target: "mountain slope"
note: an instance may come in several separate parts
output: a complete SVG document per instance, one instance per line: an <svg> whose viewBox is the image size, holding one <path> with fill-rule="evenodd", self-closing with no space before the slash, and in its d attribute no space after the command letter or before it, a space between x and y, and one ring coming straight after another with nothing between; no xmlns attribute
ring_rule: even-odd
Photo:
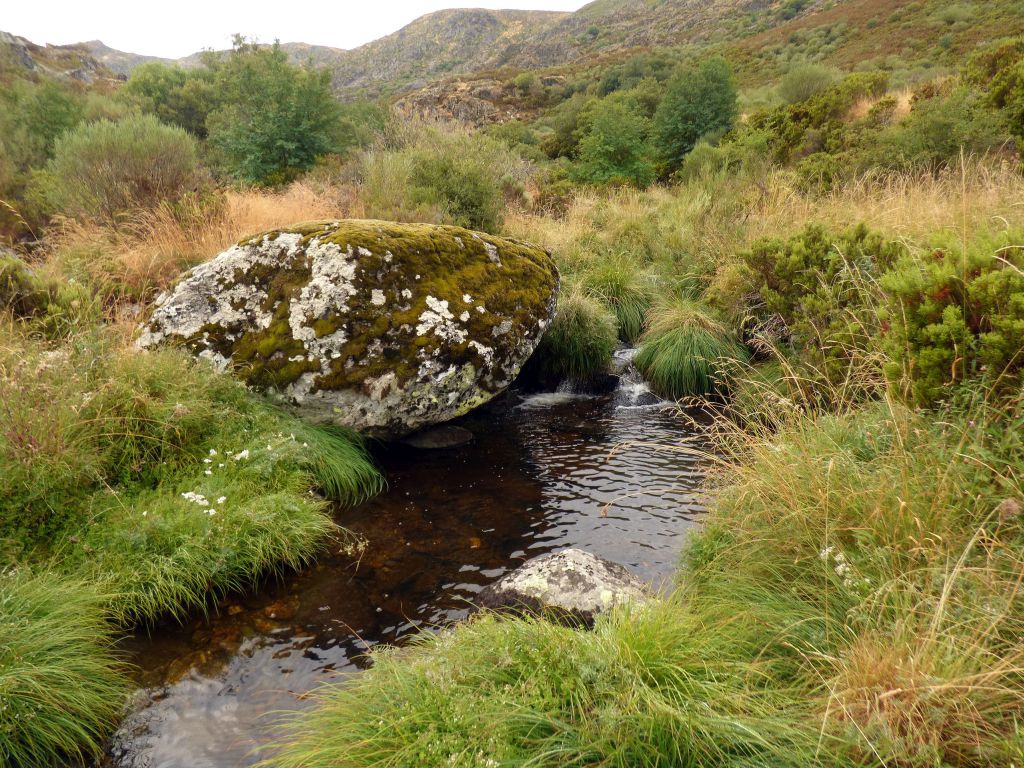
<svg viewBox="0 0 1024 768"><path fill-rule="evenodd" d="M146 62L157 61L167 64L175 63L174 60L153 56L144 55L121 51L110 47L98 39L77 44L79 48L83 49L94 59L104 65L114 73L118 75L127 75L136 67Z"/></svg>
<svg viewBox="0 0 1024 768"><path fill-rule="evenodd" d="M508 65L521 66L516 54L529 40L566 18L569 14L554 12L522 11L495 11L480 9L453 9L427 14L392 34L352 50L340 52L332 66L335 85L341 91L393 89L418 85L446 74L469 73Z"/></svg>

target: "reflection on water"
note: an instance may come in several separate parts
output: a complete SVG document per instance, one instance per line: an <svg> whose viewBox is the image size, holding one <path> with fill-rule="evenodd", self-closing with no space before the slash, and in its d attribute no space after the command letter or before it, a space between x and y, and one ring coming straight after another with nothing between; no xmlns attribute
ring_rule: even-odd
<svg viewBox="0 0 1024 768"><path fill-rule="evenodd" d="M354 510L340 512L338 522L365 537L369 544L359 563L339 552L326 553L312 569L221 605L213 616L182 626L163 626L126 642L127 653L139 668L140 704L111 743L110 765L155 768L226 768L250 764L260 757L259 746L273 736L273 713L304 706L300 696L326 681L359 671L366 648L465 616L475 592L528 558L574 545L624 564L654 583L671 574L686 533L701 508L693 492L702 476L697 460L683 452L651 448L695 443L681 415L653 400L642 385L625 381L613 395L597 397L558 393L522 397L513 393L461 422L476 435L473 444L430 452L399 445L379 448L378 459L388 478L389 491Z"/></svg>

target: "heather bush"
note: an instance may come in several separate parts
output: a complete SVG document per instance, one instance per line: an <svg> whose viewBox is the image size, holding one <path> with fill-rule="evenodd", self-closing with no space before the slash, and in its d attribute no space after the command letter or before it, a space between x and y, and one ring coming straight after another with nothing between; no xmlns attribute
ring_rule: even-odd
<svg viewBox="0 0 1024 768"><path fill-rule="evenodd" d="M880 279L891 300L886 320L889 327L885 342L889 358L887 372L894 381L909 380L912 400L926 405L949 396L951 386L975 378L987 378L997 390L1019 390L1024 359L1024 239L1020 232L1009 232L994 236L983 236L966 245L954 238L943 238L925 255L905 255L891 272Z"/></svg>
<svg viewBox="0 0 1024 768"><path fill-rule="evenodd" d="M162 124L153 115L131 117L119 122L102 121L82 125L57 139L53 159L47 164L45 173L37 181L40 193L55 211L69 215L114 221L122 214L135 208L152 208L166 200L175 200L202 184L204 176L198 161L196 140L182 129Z"/></svg>

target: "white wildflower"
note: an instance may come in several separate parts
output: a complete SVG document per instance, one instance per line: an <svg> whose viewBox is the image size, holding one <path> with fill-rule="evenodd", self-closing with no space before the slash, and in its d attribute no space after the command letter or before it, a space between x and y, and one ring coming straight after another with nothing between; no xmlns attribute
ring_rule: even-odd
<svg viewBox="0 0 1024 768"><path fill-rule="evenodd" d="M217 499L217 503L220 504L224 504L227 500L226 496L222 496Z"/></svg>
<svg viewBox="0 0 1024 768"><path fill-rule="evenodd" d="M250 454L249 449L244 450L237 453L233 456L234 460L237 461L243 460L248 458Z"/></svg>

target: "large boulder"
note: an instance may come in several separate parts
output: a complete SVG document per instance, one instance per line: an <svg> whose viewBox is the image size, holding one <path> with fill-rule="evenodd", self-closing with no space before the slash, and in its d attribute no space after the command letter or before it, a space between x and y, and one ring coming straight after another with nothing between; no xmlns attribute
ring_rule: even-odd
<svg viewBox="0 0 1024 768"><path fill-rule="evenodd" d="M395 437L462 415L506 389L534 349L553 316L559 276L549 254L540 247L454 227L355 220L310 223L251 237L187 273L170 292L161 296L137 343L143 348L173 343L225 370L231 370L251 386L276 393L316 420L330 421L381 437Z"/></svg>
<svg viewBox="0 0 1024 768"><path fill-rule="evenodd" d="M597 615L620 603L644 601L648 595L647 584L622 566L579 549L568 549L535 558L480 591L475 602L478 607L496 610L526 611L571 623L592 626Z"/></svg>

